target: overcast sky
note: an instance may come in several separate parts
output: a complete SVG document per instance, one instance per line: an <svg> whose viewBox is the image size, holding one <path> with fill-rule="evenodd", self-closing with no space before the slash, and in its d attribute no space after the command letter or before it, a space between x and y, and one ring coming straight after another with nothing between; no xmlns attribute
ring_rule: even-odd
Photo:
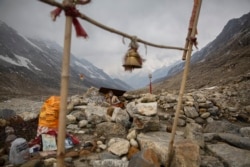
<svg viewBox="0 0 250 167"><path fill-rule="evenodd" d="M138 37L144 40L157 44L184 47L190 17L193 5L193 0L93 0L90 4L83 6L78 6L79 11L99 22L113 28ZM121 78L140 73L147 73L152 72L156 69L170 64L182 58L182 51L170 50L155 48L148 46L146 50L144 44L139 44L139 52L146 60L142 69L131 72L133 73L125 72L122 66L123 57L127 50L130 41L125 38L125 45L121 36L108 32L97 27L84 20L79 20L81 24L87 32L89 37L88 39L80 38L76 37L74 29L72 27L72 37L71 52L77 57L87 59L99 68L103 69L107 73L115 77ZM18 31L19 33L29 37L37 37L52 40L63 46L65 18L64 13L54 22L50 19L50 11L56 8L36 0L0 0L0 19ZM250 0L203 0L198 25L198 47L201 48L216 38L228 21L233 18L238 18L250 11Z"/></svg>

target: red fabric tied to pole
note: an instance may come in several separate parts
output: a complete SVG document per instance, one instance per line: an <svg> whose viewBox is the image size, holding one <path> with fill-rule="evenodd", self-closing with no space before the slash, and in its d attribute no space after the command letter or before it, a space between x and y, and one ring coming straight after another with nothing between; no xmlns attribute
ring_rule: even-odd
<svg viewBox="0 0 250 167"><path fill-rule="evenodd" d="M74 25L77 37L83 36L81 37L87 38L88 36L86 32L77 19L78 18L73 17L73 25Z"/></svg>
<svg viewBox="0 0 250 167"><path fill-rule="evenodd" d="M87 38L88 36L86 32L77 19L77 18L79 15L80 14L78 10L74 7L66 7L65 10L65 15L67 16L71 16L72 18L73 23L76 33L77 37L82 37ZM51 12L51 16L53 21L55 21L57 17L58 16L59 16L62 10L61 8L57 8Z"/></svg>

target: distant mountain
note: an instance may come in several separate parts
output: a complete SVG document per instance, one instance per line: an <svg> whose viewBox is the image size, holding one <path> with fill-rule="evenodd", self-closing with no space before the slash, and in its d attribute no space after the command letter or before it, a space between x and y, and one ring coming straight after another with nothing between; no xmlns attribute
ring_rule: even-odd
<svg viewBox="0 0 250 167"><path fill-rule="evenodd" d="M198 88L226 84L234 81L241 76L250 74L250 12L237 19L233 19L228 22L225 26L220 34L211 42L205 47L198 51L193 54L191 60L191 66L190 70L187 84L187 88ZM184 61L178 62L170 67L165 67L156 71L153 75L159 75L166 72L166 75L162 77L155 80L154 82L157 89L179 89L183 70L184 66Z"/></svg>
<svg viewBox="0 0 250 167"><path fill-rule="evenodd" d="M37 94L58 93L60 88L61 69L63 50L56 42L40 39L28 38L23 36L7 25L4 22L0 21L0 95L22 94L33 95ZM99 88L100 87L107 87L125 90L131 90L130 86L120 80L113 79L102 70L96 67L85 59L79 59L75 56L71 54L70 66L69 89L71 94L82 91L92 86ZM84 73L84 81L80 80L79 75Z"/></svg>

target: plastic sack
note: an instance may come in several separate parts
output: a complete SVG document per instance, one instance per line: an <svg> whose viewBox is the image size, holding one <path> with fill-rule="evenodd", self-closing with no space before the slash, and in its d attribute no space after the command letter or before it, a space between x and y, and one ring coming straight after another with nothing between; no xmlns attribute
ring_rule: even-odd
<svg viewBox="0 0 250 167"><path fill-rule="evenodd" d="M39 117L38 126L48 127L49 128L58 129L58 121L60 106L60 97L58 96L51 96L50 98L46 100L42 107L40 111Z"/></svg>
<svg viewBox="0 0 250 167"><path fill-rule="evenodd" d="M18 138L14 140L11 145L9 156L9 160L12 164L17 165L19 165L25 163L30 158L28 142L23 138Z"/></svg>

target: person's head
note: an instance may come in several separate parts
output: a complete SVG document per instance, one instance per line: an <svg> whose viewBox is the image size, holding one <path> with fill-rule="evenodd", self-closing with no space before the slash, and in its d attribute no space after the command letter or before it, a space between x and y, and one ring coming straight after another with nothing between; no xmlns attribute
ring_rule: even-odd
<svg viewBox="0 0 250 167"><path fill-rule="evenodd" d="M113 96L113 93L110 89L109 94L111 96Z"/></svg>

